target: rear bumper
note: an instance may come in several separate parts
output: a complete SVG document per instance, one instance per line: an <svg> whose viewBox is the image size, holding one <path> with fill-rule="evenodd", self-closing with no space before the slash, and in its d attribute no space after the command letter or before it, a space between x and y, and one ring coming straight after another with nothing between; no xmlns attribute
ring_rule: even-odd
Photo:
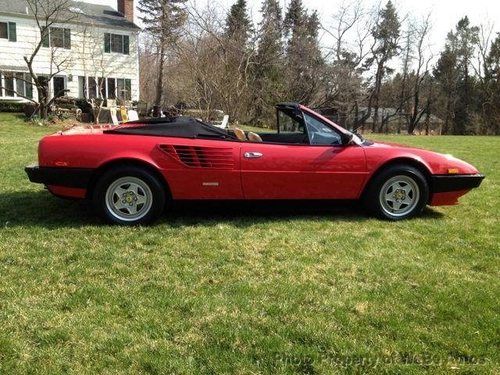
<svg viewBox="0 0 500 375"><path fill-rule="evenodd" d="M471 175L435 175L431 176L431 192L436 193L453 192L460 191L469 190L473 188L479 187L481 183L485 176L481 174L473 174Z"/></svg>
<svg viewBox="0 0 500 375"><path fill-rule="evenodd" d="M41 167L37 165L31 165L24 168L31 182L43 184L47 186L58 186L72 188L86 189L90 181L93 171L93 169L81 168L57 167Z"/></svg>

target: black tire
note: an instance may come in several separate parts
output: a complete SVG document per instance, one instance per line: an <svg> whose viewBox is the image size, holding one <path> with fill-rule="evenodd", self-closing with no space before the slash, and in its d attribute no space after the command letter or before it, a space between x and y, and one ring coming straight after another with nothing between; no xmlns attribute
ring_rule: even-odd
<svg viewBox="0 0 500 375"><path fill-rule="evenodd" d="M425 176L417 169L408 165L394 165L386 168L376 175L370 182L363 197L364 204L372 213L381 218L391 220L403 220L414 216L420 213L427 204L429 196L429 187Z"/></svg>
<svg viewBox="0 0 500 375"><path fill-rule="evenodd" d="M136 166L120 166L107 171L100 177L95 186L92 198L94 208L101 217L110 223L124 225L134 225L147 224L152 222L159 218L165 208L167 196L163 186L156 176L147 170ZM117 208L121 202L123 207L120 209ZM135 209L136 214L130 213Z"/></svg>

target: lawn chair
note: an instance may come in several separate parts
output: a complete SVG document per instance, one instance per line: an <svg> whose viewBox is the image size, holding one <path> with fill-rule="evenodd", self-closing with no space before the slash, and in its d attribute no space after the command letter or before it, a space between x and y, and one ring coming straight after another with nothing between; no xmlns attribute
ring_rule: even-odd
<svg viewBox="0 0 500 375"><path fill-rule="evenodd" d="M120 113L122 122L128 122L128 115L127 110L125 106L121 106L120 109Z"/></svg>
<svg viewBox="0 0 500 375"><path fill-rule="evenodd" d="M116 107L111 107L110 110L110 114L113 125L118 126L119 124L118 118L117 115L117 111Z"/></svg>
<svg viewBox="0 0 500 375"><path fill-rule="evenodd" d="M129 110L128 113L128 121L135 121L139 120L139 116L137 111L135 110Z"/></svg>
<svg viewBox="0 0 500 375"><path fill-rule="evenodd" d="M217 127L222 129L226 129L228 127L229 119L229 115L224 115L222 121L218 122L214 122L213 125Z"/></svg>

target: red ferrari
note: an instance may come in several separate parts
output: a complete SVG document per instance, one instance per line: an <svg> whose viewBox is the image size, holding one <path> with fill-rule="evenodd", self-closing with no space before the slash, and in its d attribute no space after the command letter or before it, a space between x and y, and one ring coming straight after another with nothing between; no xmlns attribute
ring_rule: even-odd
<svg viewBox="0 0 500 375"><path fill-rule="evenodd" d="M189 117L140 121L112 128L106 127L67 131L44 137L39 143L39 165L26 167L26 172L32 182L45 184L50 192L56 196L91 200L99 213L109 222L122 224L143 224L157 220L170 200L361 200L366 207L381 218L396 220L408 218L420 213L426 205L453 205L458 203L458 198L479 185L484 177L475 167L451 156L424 150L391 144L370 142L344 129L310 109L296 103L284 103L276 105L277 117L276 130L262 133L245 132L240 129L224 130Z"/></svg>

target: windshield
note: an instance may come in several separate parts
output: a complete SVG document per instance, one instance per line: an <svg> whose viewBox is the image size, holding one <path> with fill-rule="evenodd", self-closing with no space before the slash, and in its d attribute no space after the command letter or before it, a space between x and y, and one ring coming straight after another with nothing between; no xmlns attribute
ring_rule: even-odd
<svg viewBox="0 0 500 375"><path fill-rule="evenodd" d="M342 139L341 135L332 128L316 118L304 112L304 118L307 128L310 140L310 144L317 145L342 145Z"/></svg>
<svg viewBox="0 0 500 375"><path fill-rule="evenodd" d="M300 107L303 112L305 116L309 116L325 123L323 126L328 128L332 127L333 129L338 131L337 134L343 133L352 135L352 143L360 145L364 144L365 140L361 135L354 132L349 131L338 125L329 119L314 111L306 107L301 105Z"/></svg>

